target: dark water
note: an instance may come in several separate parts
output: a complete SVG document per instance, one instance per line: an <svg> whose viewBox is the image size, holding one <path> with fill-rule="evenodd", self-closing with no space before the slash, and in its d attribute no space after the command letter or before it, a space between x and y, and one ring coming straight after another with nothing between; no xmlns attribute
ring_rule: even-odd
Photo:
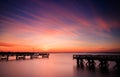
<svg viewBox="0 0 120 77"><path fill-rule="evenodd" d="M108 62L112 65L109 66L109 71L107 72L102 73L104 72L102 72L97 68L98 62L97 62L95 71L91 71L85 67L84 69L78 68L76 66L76 60L73 60L72 56L74 55L71 53L62 53L56 54L58 53L54 54L56 53L52 54L54 53L50 54L49 58L42 59L42 58L30 60L24 60L14 61L16 60L5 62L0 62L0 77L120 77L118 73L112 70L112 66L116 63Z"/></svg>

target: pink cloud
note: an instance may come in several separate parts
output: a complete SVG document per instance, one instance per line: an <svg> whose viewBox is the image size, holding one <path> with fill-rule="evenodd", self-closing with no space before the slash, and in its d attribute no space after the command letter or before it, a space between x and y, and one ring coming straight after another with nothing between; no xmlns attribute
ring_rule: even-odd
<svg viewBox="0 0 120 77"><path fill-rule="evenodd" d="M96 19L97 22L101 29L102 27L102 29L107 31L110 32L110 30L111 27L110 26L106 21L99 17L99 18Z"/></svg>

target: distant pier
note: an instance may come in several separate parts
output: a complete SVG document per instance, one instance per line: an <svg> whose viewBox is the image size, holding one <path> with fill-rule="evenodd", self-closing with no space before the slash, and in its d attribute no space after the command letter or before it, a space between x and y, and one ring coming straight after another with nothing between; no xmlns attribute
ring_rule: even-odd
<svg viewBox="0 0 120 77"><path fill-rule="evenodd" d="M101 70L105 71L108 70L109 64L108 62L111 61L113 61L117 64L112 68L115 70L120 71L120 55L73 55L73 59L76 59L77 66L83 68L84 68L85 64L90 70L94 70L95 68L96 63L95 62L96 60L99 61L99 65L98 66ZM85 63L84 60L88 61Z"/></svg>
<svg viewBox="0 0 120 77"><path fill-rule="evenodd" d="M49 57L49 53L39 52L0 52L0 61L4 61L2 60L7 61L9 61L9 57L12 56L16 56L16 60L20 60L21 59L25 60L26 58L26 56L30 56L30 59L37 58L39 58L40 55L42 58L48 58Z"/></svg>

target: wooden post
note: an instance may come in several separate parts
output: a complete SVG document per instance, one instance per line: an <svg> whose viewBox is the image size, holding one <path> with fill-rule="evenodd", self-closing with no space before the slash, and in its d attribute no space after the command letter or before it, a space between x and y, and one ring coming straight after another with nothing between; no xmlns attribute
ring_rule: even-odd
<svg viewBox="0 0 120 77"><path fill-rule="evenodd" d="M79 64L79 59L75 59L77 60L77 67L81 66Z"/></svg>
<svg viewBox="0 0 120 77"><path fill-rule="evenodd" d="M8 61L9 60L9 56L8 54L6 60Z"/></svg>
<svg viewBox="0 0 120 77"><path fill-rule="evenodd" d="M116 62L115 60L116 64L113 68L114 70L115 68L115 70L120 72L120 60L116 60Z"/></svg>
<svg viewBox="0 0 120 77"><path fill-rule="evenodd" d="M16 55L16 60L18 60L18 55Z"/></svg>
<svg viewBox="0 0 120 77"><path fill-rule="evenodd" d="M23 55L23 60L25 60L25 55Z"/></svg>
<svg viewBox="0 0 120 77"><path fill-rule="evenodd" d="M100 68L102 72L107 72L108 70L109 65L107 60L100 60L99 68Z"/></svg>
<svg viewBox="0 0 120 77"><path fill-rule="evenodd" d="M30 55L30 59L33 59L33 57L34 56Z"/></svg>
<svg viewBox="0 0 120 77"><path fill-rule="evenodd" d="M78 60L80 61L79 64L82 69L84 68L84 63L83 59Z"/></svg>
<svg viewBox="0 0 120 77"><path fill-rule="evenodd" d="M87 61L86 66L87 66L89 70L93 70L94 72L95 68L95 64L96 64L93 59L88 59L88 63Z"/></svg>

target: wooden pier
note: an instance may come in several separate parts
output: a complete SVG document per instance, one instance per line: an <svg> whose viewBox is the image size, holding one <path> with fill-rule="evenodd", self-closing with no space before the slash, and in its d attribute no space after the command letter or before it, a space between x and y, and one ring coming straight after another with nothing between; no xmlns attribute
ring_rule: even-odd
<svg viewBox="0 0 120 77"><path fill-rule="evenodd" d="M8 61L10 56L16 56L16 60L20 60L21 59L25 60L26 58L26 56L30 56L30 59L37 58L39 58L40 55L42 58L48 58L49 57L49 53L39 52L0 52L0 61L4 60Z"/></svg>
<svg viewBox="0 0 120 77"><path fill-rule="evenodd" d="M98 66L100 69L106 71L104 70L108 70L109 64L108 62L111 61L113 61L117 64L112 68L118 71L120 71L120 55L73 55L73 59L76 59L77 66L83 68L84 68L85 64L90 70L94 70L95 68L96 63L95 62L96 60L99 61L99 65ZM87 62L86 63L84 62L86 59Z"/></svg>

